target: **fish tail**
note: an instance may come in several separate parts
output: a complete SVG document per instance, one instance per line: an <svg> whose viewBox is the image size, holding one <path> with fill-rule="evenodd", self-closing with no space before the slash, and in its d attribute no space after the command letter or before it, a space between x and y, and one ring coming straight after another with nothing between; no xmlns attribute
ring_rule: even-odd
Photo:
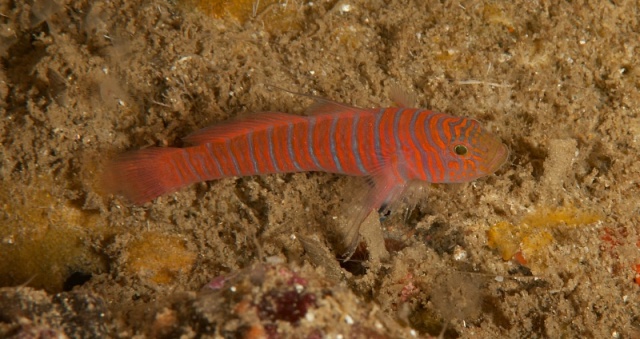
<svg viewBox="0 0 640 339"><path fill-rule="evenodd" d="M173 192L191 183L211 179L203 178L189 161L187 150L180 148L165 148L153 147L140 150L132 151L119 156L108 165L103 175L103 184L106 190L112 193L120 194L135 204L142 204L165 194Z"/></svg>

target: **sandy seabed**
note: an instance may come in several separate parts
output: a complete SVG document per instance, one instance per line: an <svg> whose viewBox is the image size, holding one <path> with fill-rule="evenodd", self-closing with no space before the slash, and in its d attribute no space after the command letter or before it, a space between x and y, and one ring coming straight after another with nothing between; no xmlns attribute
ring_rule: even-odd
<svg viewBox="0 0 640 339"><path fill-rule="evenodd" d="M442 336L446 338L640 338L640 66L640 12L637 1L520 1L506 2L448 1L266 1L251 9L227 3L218 18L189 4L160 1L0 1L0 223L0 337L149 337L392 338ZM103 190L99 178L108 159L126 150L155 146L182 146L181 137L210 124L254 112L277 111L303 114L310 98L271 88L269 84L362 107L390 106L389 92L397 85L415 93L421 107L478 119L511 148L511 160L494 175L465 185L424 185L380 223L374 216L363 229L363 244L350 262L336 260L336 242L349 209L364 189L362 179L322 173L308 173L235 178L197 184L138 207Z"/></svg>

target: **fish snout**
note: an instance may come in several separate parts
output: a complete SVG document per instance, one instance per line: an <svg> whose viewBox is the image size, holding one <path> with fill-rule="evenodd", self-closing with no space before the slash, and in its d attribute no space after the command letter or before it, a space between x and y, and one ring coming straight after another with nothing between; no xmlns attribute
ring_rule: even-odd
<svg viewBox="0 0 640 339"><path fill-rule="evenodd" d="M499 144L489 163L489 174L496 172L508 159L510 152L509 148L503 143L499 143Z"/></svg>

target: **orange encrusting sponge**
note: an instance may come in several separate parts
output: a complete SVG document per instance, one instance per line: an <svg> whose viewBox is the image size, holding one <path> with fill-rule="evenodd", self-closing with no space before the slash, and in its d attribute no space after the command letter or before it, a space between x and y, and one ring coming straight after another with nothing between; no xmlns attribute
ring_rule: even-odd
<svg viewBox="0 0 640 339"><path fill-rule="evenodd" d="M526 216L516 225L504 221L496 223L487 232L488 247L498 250L504 260L516 259L522 265L529 265L529 260L556 240L554 236L564 228L572 228L594 224L603 218L597 213L579 210L571 206L559 208L552 208L544 207Z"/></svg>
<svg viewBox="0 0 640 339"><path fill-rule="evenodd" d="M186 275L191 269L196 259L196 254L186 248L184 240L175 235L163 234L155 232L147 232L138 239L131 242L128 247L126 254L128 258L125 266L130 273L139 277L148 279L157 284L166 284L171 283L181 275Z"/></svg>
<svg viewBox="0 0 640 339"><path fill-rule="evenodd" d="M293 1L265 0L258 1L254 0L182 0L183 5L196 9L205 14L212 17L221 18L227 15L237 20L238 22L243 23L253 18L258 18L264 23L264 27L266 31L273 33L283 32L289 30L300 30L302 27L301 16L299 15L302 11L301 6L305 5L301 2Z"/></svg>

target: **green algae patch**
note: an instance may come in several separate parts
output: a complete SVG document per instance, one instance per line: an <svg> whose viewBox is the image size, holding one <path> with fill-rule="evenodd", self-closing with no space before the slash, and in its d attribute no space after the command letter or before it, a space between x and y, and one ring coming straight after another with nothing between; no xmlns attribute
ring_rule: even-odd
<svg viewBox="0 0 640 339"><path fill-rule="evenodd" d="M251 19L255 18L263 22L265 30L271 33L277 33L292 30L299 31L302 27L301 13L303 4L294 1L286 2L275 0L264 0L260 1L250 0L181 0L182 4L189 8L194 8L206 15L218 18L229 16L241 24Z"/></svg>
<svg viewBox="0 0 640 339"><path fill-rule="evenodd" d="M602 216L596 212L580 210L572 206L556 208L543 207L525 216L516 225L504 221L494 224L487 232L487 238L489 247L498 251L505 261L513 259L535 271L541 271L547 268L545 256L550 247L556 242L568 240L569 236L566 232L573 229L594 224L602 220Z"/></svg>
<svg viewBox="0 0 640 339"><path fill-rule="evenodd" d="M166 284L173 283L175 279L182 275L187 275L194 265L196 258L196 254L187 248L183 239L178 236L153 232L147 232L138 239L133 241L128 245L126 269L129 273L142 279L148 279L157 284Z"/></svg>
<svg viewBox="0 0 640 339"><path fill-rule="evenodd" d="M6 180L2 182L0 189L0 251L2 258L0 262L0 286L28 285L37 288L42 288L50 292L62 291L66 279L75 272L89 273L103 270L105 266L103 261L92 249L90 238L91 232L98 228L98 219L97 214L86 212L76 207L66 199L56 197L53 192L55 183L51 177L41 176L29 185L16 184Z"/></svg>

